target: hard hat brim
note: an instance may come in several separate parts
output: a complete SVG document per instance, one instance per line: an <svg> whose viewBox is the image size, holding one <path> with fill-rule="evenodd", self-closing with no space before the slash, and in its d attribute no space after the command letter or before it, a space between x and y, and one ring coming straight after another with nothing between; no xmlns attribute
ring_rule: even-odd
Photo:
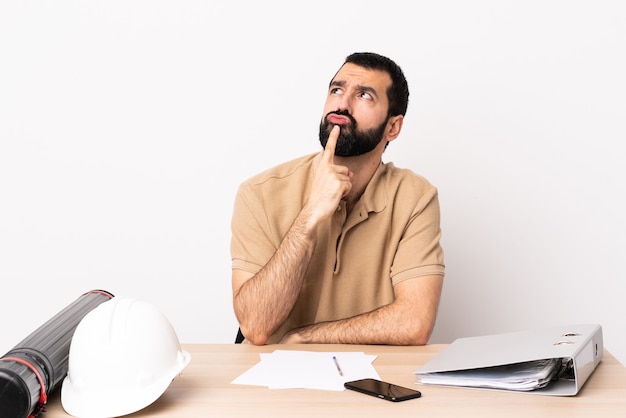
<svg viewBox="0 0 626 418"><path fill-rule="evenodd" d="M68 376L64 379L61 389L61 400L62 406L67 413L78 418L113 418L130 414L145 408L153 403L164 394L172 381L189 364L191 357L189 353L181 350L180 362L177 368L170 375L165 376L142 388L141 392L133 391L126 391L123 385L104 388L100 390L81 391L76 388Z"/></svg>

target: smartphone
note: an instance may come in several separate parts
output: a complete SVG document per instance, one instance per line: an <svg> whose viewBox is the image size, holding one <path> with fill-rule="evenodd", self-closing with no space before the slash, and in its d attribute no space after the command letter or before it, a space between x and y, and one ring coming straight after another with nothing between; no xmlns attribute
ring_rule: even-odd
<svg viewBox="0 0 626 418"><path fill-rule="evenodd" d="M395 402L404 401L410 399L418 398L421 396L421 392L408 388L370 378L358 380L344 383L345 388L353 390L383 399Z"/></svg>

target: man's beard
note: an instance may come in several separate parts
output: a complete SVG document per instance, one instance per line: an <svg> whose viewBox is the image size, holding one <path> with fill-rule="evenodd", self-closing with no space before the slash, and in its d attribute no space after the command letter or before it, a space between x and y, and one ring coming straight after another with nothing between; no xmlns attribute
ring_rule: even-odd
<svg viewBox="0 0 626 418"><path fill-rule="evenodd" d="M346 116L351 121L350 125L342 125L341 130L336 145L335 155L342 157L350 157L362 155L375 149L378 144L382 141L387 121L386 119L378 128L373 128L362 132L358 130L356 120L345 110L343 111L336 111L330 112L325 116L320 124L319 135L320 144L325 148L331 131L334 125L327 120L328 114L334 114Z"/></svg>

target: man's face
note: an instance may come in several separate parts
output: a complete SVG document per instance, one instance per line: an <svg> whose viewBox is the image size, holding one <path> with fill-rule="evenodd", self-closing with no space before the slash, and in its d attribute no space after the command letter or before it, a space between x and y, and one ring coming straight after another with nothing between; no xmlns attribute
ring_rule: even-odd
<svg viewBox="0 0 626 418"><path fill-rule="evenodd" d="M370 70L348 63L342 67L331 82L328 95L324 109L324 116L320 124L319 136L321 144L324 148L333 125L339 125L341 129L336 148L336 156L347 157L361 155L373 150L385 139L388 116L388 102L386 92L391 85L391 78L386 72L375 70Z"/></svg>

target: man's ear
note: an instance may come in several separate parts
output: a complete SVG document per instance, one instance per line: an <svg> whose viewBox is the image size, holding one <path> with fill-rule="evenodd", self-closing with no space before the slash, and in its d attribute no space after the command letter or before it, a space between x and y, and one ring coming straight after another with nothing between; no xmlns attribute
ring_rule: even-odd
<svg viewBox="0 0 626 418"><path fill-rule="evenodd" d="M390 118L387 123L386 136L385 140L388 142L395 140L399 136L403 123L403 119L404 119L403 115L397 115Z"/></svg>

